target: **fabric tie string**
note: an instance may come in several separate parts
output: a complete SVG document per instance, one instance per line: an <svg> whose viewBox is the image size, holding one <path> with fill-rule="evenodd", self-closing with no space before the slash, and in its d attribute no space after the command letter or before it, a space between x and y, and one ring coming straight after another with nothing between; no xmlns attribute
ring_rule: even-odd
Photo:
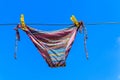
<svg viewBox="0 0 120 80"><path fill-rule="evenodd" d="M14 59L17 59L17 54L16 56L18 47L18 41L20 41L20 35L18 29L18 25L14 30L16 31L15 42L15 50L14 55Z"/></svg>
<svg viewBox="0 0 120 80"><path fill-rule="evenodd" d="M88 53L86 44L88 37L86 28L83 24L83 28L84 38L84 49L86 54L86 58L88 61Z"/></svg>
<svg viewBox="0 0 120 80"><path fill-rule="evenodd" d="M88 53L86 44L88 37L86 28L83 23L82 20L80 23L79 21L79 26L80 24L79 29L79 30L81 34L83 30L84 38L84 49L86 54L86 58L88 61Z"/></svg>

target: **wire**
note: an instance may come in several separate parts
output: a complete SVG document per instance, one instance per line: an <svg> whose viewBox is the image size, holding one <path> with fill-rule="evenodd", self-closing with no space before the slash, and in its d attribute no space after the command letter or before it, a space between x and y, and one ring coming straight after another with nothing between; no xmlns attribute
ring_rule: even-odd
<svg viewBox="0 0 120 80"><path fill-rule="evenodd" d="M33 23L26 23L26 25L30 25L43 26L69 26L74 24L45 24ZM96 22L94 23L86 23L83 25L102 25L115 24L120 24L120 22ZM0 26L13 26L18 24L16 23L10 23L6 24L0 24Z"/></svg>
<svg viewBox="0 0 120 80"><path fill-rule="evenodd" d="M114 24L120 24L120 22L98 22L94 23L89 23L84 25L101 25Z"/></svg>
<svg viewBox="0 0 120 80"><path fill-rule="evenodd" d="M43 26L65 26L74 25L72 24L45 24L33 23L26 23L26 25L30 25ZM0 24L0 26L10 26L17 25L17 23L12 23L14 24Z"/></svg>

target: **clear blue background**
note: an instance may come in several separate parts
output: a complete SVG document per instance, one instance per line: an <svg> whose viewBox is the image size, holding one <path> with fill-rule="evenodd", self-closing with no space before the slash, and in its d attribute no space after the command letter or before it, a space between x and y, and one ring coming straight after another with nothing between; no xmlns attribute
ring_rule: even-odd
<svg viewBox="0 0 120 80"><path fill-rule="evenodd" d="M115 24L117 25L86 25L88 32L88 36L89 38L87 42L87 45L89 53L89 60L87 61L85 56L83 42L83 34L78 33L75 40L66 62L67 66L64 68L49 68L48 66L35 47L26 34L21 30L20 29L21 40L18 47L19 47L17 57L19 58L15 61L13 55L14 54L15 32L13 29L17 26L0 26L0 76L0 80L120 80L120 25ZM66 24L72 23L70 19L70 17L73 13L79 21L84 21L84 23L101 22L116 21L120 21L120 0L0 0L0 24L3 23L7 24L8 23L19 23L20 18L20 14L23 13L25 16L25 22L28 23L68 23ZM33 27L42 30L46 30L48 31L62 29L68 26L31 26Z"/></svg>

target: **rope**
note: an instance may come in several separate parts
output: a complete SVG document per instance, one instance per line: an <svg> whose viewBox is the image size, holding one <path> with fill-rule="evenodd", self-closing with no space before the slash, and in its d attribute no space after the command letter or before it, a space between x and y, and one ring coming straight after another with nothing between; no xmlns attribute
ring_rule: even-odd
<svg viewBox="0 0 120 80"><path fill-rule="evenodd" d="M26 25L30 25L43 26L69 26L74 24L46 24L34 23L26 23ZM120 24L120 22L96 22L92 23L87 23L83 25L102 25L115 24ZM6 24L0 24L0 26L13 26L19 24L17 23L10 23Z"/></svg>

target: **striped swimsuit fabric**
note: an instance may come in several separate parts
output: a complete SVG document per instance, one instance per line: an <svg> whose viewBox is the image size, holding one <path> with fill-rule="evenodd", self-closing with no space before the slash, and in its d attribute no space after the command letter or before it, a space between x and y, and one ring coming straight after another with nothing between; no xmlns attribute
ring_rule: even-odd
<svg viewBox="0 0 120 80"><path fill-rule="evenodd" d="M66 65L65 62L69 52L71 48L73 42L75 38L78 28L76 26L72 26L68 28L62 29L64 30L50 31L50 32L38 30L30 27L26 26L26 29L22 30L26 32L26 33L34 44L40 53L43 57L50 67L61 67ZM18 24L18 27L22 29L20 24L19 26Z"/></svg>

